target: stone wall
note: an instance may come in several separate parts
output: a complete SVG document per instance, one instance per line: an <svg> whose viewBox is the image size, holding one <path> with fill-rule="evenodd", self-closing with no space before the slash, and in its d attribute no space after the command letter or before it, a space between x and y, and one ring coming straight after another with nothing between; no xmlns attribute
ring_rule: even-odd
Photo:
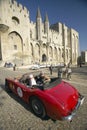
<svg viewBox="0 0 87 130"><path fill-rule="evenodd" d="M68 28L65 24L59 23L54 24L50 26L48 30L45 31L46 28L43 26L49 26L49 21L45 21L48 22L47 24L43 22L42 18L41 18L36 21L41 23L39 24L37 24L31 21L29 16L29 12L27 8L18 3L14 0L0 0L0 10L1 8L0 15L0 50L1 60L5 62L8 61L17 62L15 63L22 64L20 63L26 64L30 64L38 62L38 63L43 64L55 64L64 63L68 64L71 59L72 64L77 64L78 53L79 49L79 34L73 29ZM37 35L39 35L39 37L37 40Z"/></svg>

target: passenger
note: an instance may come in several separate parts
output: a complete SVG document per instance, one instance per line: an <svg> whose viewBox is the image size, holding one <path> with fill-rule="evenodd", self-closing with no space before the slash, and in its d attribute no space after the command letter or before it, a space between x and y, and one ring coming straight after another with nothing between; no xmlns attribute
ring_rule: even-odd
<svg viewBox="0 0 87 130"><path fill-rule="evenodd" d="M15 82L16 82L20 81L16 78L14 78Z"/></svg>
<svg viewBox="0 0 87 130"><path fill-rule="evenodd" d="M34 87L32 86L37 85L36 81L33 75L31 73L29 76L29 86Z"/></svg>

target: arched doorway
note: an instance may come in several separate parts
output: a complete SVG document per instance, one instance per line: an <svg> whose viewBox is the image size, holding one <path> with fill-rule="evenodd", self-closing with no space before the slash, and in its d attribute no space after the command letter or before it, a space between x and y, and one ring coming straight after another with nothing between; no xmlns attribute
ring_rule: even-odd
<svg viewBox="0 0 87 130"><path fill-rule="evenodd" d="M9 33L8 37L9 41L9 47L8 45L9 49L10 55L14 54L15 56L16 54L20 57L18 54L18 53L22 54L23 50L23 41L21 37L18 33L14 31L14 32ZM9 54L9 53L8 52L8 54Z"/></svg>
<svg viewBox="0 0 87 130"><path fill-rule="evenodd" d="M24 56L23 51L23 40L19 33L18 33L14 31L12 32L10 32L8 36L8 49L7 47L8 53L8 57L7 58L11 57L9 58L12 59L15 64L23 64L23 60Z"/></svg>
<svg viewBox="0 0 87 130"><path fill-rule="evenodd" d="M43 54L42 57L42 62L46 62L47 61L47 57L46 54Z"/></svg>

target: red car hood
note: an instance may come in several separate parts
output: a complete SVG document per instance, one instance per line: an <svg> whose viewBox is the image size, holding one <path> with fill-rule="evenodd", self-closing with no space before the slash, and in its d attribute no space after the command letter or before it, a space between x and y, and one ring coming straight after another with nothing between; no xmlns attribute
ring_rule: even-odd
<svg viewBox="0 0 87 130"><path fill-rule="evenodd" d="M46 91L52 96L54 97L52 98L55 98L59 103L65 107L67 107L68 110L73 110L75 107L77 103L79 95L77 90L72 86L69 84L63 81L61 83L52 88Z"/></svg>

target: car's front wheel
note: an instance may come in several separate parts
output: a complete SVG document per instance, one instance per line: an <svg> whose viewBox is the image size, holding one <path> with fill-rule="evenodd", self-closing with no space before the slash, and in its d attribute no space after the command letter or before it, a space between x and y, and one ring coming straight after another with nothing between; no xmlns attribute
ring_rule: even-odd
<svg viewBox="0 0 87 130"><path fill-rule="evenodd" d="M30 104L31 108L35 115L43 119L46 117L46 111L44 106L42 102L36 97L32 97L30 100Z"/></svg>

